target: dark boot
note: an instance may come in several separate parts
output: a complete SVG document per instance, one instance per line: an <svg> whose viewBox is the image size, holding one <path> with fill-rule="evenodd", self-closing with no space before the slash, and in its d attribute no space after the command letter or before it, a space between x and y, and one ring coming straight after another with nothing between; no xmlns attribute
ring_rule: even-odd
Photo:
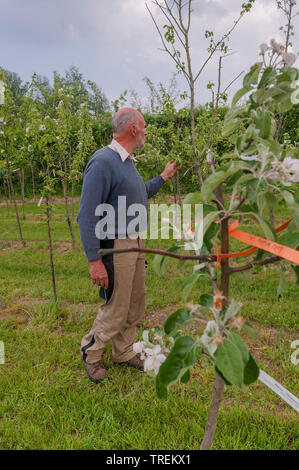
<svg viewBox="0 0 299 470"><path fill-rule="evenodd" d="M107 378L108 380L107 371L101 361L97 361L97 362L91 364L87 363L83 360L84 365L88 376L91 381L95 383L99 383Z"/></svg>

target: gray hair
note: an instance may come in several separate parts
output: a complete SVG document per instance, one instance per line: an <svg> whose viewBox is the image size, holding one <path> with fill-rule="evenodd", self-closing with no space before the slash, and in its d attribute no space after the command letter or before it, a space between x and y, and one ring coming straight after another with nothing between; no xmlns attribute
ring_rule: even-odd
<svg viewBox="0 0 299 470"><path fill-rule="evenodd" d="M126 130L129 125L134 124L138 127L139 122L139 118L137 113L132 111L125 111L121 113L116 113L112 121L112 126L113 134L118 134L118 133Z"/></svg>

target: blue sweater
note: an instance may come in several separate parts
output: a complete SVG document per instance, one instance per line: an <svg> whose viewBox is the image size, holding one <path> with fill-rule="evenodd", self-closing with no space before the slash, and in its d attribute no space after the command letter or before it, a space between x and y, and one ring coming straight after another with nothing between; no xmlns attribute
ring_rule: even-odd
<svg viewBox="0 0 299 470"><path fill-rule="evenodd" d="M124 238L128 235L128 226L131 220L135 219L136 215L127 215L125 211L121 210L122 213L120 217L125 221L119 227L118 220L118 208L119 196L126 196L126 209L132 204L142 204L147 214L148 199L157 193L164 183L163 179L160 175L144 183L132 160L127 158L123 163L118 153L108 147L104 147L103 149L96 151L87 164L84 174L83 184L78 216L77 217L82 244L89 262L100 259L98 252L101 246L101 241L99 237L99 232L96 228L100 220L106 216L108 212L103 212L102 215L96 215L96 208L101 204L109 204L114 207L115 215L114 223L115 227L115 233L109 232L109 227L107 227L107 239Z"/></svg>

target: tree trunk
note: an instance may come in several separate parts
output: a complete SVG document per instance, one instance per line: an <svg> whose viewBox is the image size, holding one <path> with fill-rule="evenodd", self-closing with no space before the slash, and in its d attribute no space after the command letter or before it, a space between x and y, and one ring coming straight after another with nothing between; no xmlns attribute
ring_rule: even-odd
<svg viewBox="0 0 299 470"><path fill-rule="evenodd" d="M176 207L177 201L177 195L176 190L175 179L173 176L171 179L173 187L173 193L174 199L175 211L174 222L176 226L177 224L177 205Z"/></svg>
<svg viewBox="0 0 299 470"><path fill-rule="evenodd" d="M3 181L3 187L5 202L6 204L7 214L9 214L9 207L7 191L6 185L7 181L6 183L6 179L4 176Z"/></svg>
<svg viewBox="0 0 299 470"><path fill-rule="evenodd" d="M32 163L30 163L31 172L32 180L32 188L33 196L33 200L36 201L35 190L35 185L34 172Z"/></svg>
<svg viewBox="0 0 299 470"><path fill-rule="evenodd" d="M201 172L199 159L197 149L195 133L195 121L194 100L194 84L190 85L191 98L190 101L190 108L191 126L192 146L194 159L197 171L198 178L200 186L201 188L203 182Z"/></svg>
<svg viewBox="0 0 299 470"><path fill-rule="evenodd" d="M72 189L71 204L72 220L74 220L74 185L72 182Z"/></svg>
<svg viewBox="0 0 299 470"><path fill-rule="evenodd" d="M216 426L219 409L222 401L224 386L225 384L222 378L217 373L216 375L212 399L209 411L207 423L203 440L201 445L200 450L210 450L213 442ZM224 301L226 305L228 305L229 285L229 259L224 257L221 261L221 290L225 298ZM229 253L229 243L228 218L221 221L221 253ZM224 201L221 188L219 186L215 191L218 200L223 208L224 204Z"/></svg>
<svg viewBox="0 0 299 470"><path fill-rule="evenodd" d="M218 413L222 400L224 386L224 382L220 376L216 374L212 399L205 431L205 434L201 445L200 450L210 450L211 446L213 442Z"/></svg>
<svg viewBox="0 0 299 470"><path fill-rule="evenodd" d="M49 248L50 262L52 281L52 285L54 297L54 300L56 303L57 299L56 285L55 278L54 264L53 257L53 251L51 235L50 218L50 213L49 200L47 196L46 198L46 207L47 227L48 234Z"/></svg>
<svg viewBox="0 0 299 470"><path fill-rule="evenodd" d="M9 200L9 204L13 203L12 202L12 198L10 186L9 179L8 170L7 172L7 177L6 179L8 191Z"/></svg>
<svg viewBox="0 0 299 470"><path fill-rule="evenodd" d="M67 220L72 240L72 248L74 248L75 244L75 240L72 228L71 220L70 218L68 206L67 185L67 183L64 179L62 182L64 195Z"/></svg>
<svg viewBox="0 0 299 470"><path fill-rule="evenodd" d="M19 233L22 244L25 248L26 244L23 238L21 225L19 215L16 201L15 196L13 184L10 170L10 166L8 160L9 159L6 159L7 171L9 182L10 190L13 200L15 209L16 217L18 225Z"/></svg>
<svg viewBox="0 0 299 470"><path fill-rule="evenodd" d="M224 302L228 306L229 286L229 258L223 258L221 261L221 289L223 293L222 295L225 297ZM228 219L224 219L221 223L221 253L229 253L229 238L228 223Z"/></svg>
<svg viewBox="0 0 299 470"><path fill-rule="evenodd" d="M186 53L188 72L189 79L190 99L190 106L191 128L192 145L193 151L193 155L196 167L200 188L202 185L202 178L199 159L198 155L197 148L195 133L195 101L194 84L195 86L193 75L191 61L189 41L189 28L184 31L185 41L185 45L184 45ZM180 16L182 11L182 6L180 3Z"/></svg>
<svg viewBox="0 0 299 470"><path fill-rule="evenodd" d="M178 203L177 202L177 196L176 189L175 180L173 176L171 179L173 188L174 204Z"/></svg>
<svg viewBox="0 0 299 470"><path fill-rule="evenodd" d="M182 210L182 201L180 187L180 183L179 174L177 171L176 176L177 191L178 197L178 201L181 208Z"/></svg>
<svg viewBox="0 0 299 470"><path fill-rule="evenodd" d="M24 209L25 204L24 187L24 169L21 169L20 173L20 177L21 193L22 204L23 220L25 220L25 207Z"/></svg>

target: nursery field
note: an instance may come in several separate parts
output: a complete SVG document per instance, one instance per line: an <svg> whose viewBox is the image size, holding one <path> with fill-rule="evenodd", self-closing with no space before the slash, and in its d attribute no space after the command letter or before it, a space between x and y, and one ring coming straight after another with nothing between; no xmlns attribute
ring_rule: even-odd
<svg viewBox="0 0 299 470"><path fill-rule="evenodd" d="M58 301L53 303L45 213L44 206L38 207L36 201L25 204L25 216L22 225L26 248L19 241L13 206L0 205L0 339L5 344L5 363L0 366L0 449L7 449L189 449L198 449L203 437L215 374L213 364L203 357L192 370L192 381L184 385L176 385L171 388L168 400L159 400L156 396L154 380L134 369L112 365L111 346L107 347L103 361L108 369L109 381L100 385L93 384L87 378L79 352L81 338L91 327L101 300L89 276L87 259L82 249L77 225L74 220L76 246L72 250L63 204L58 202L54 205L52 224ZM298 394L298 366L291 363L291 342L298 338L298 286L289 282L279 298L276 294L281 268L277 263L265 269L261 267L232 276L230 295L243 303L242 315L257 330L254 338L244 337L252 354L260 367L294 394ZM298 414L261 382L257 381L244 391L234 387L226 389L218 418L213 449L299 449ZM159 277L151 267L152 255L148 255L146 316L140 325L140 331L163 324L169 314L184 305L181 295L181 286L187 274L192 274L192 263L179 264L173 262L165 275ZM197 302L199 295L210 292L210 283L204 278L187 300ZM152 248L169 248L171 240L147 240L146 246ZM275 213L277 226L289 217L285 209ZM262 234L256 225L240 225L247 231ZM244 248L237 242L232 242L232 248ZM293 275L291 270L285 273L290 279ZM198 332L203 328L198 321ZM75 212L79 209L76 201Z"/></svg>

